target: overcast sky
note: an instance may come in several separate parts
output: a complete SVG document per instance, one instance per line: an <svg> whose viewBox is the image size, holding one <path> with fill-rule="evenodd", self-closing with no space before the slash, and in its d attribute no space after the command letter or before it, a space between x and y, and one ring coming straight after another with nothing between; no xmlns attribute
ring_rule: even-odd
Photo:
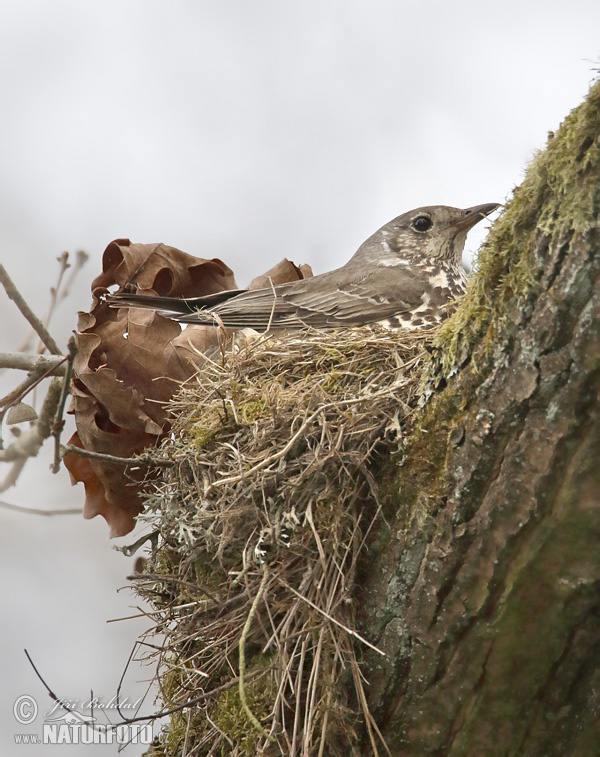
<svg viewBox="0 0 600 757"><path fill-rule="evenodd" d="M102 249L115 237L128 237L137 242L166 242L198 256L223 258L235 271L241 286L283 257L312 264L316 274L343 264L366 237L397 214L423 204L469 205L503 201L522 177L525 166L568 112L582 101L600 63L600 4L598 0L477 2L358 0L173 0L0 0L0 258L39 314L45 312L59 252L83 248L92 256L71 301L63 305L54 330L62 345L75 325L75 310L89 306L89 283L99 271ZM4 615L9 634L2 644L4 679L0 725L9 740L2 755L34 753L10 743L17 726L9 711L19 693L43 695L20 651L28 643L64 697L85 696L91 686L109 699L139 626L103 623L125 613L128 597L114 593L130 570L130 562L110 549L103 522L36 518L0 512ZM19 488L1 495L5 501L52 507L81 504L82 491L69 488L67 474L49 477L45 458L24 475ZM0 292L0 351L14 350L24 329L14 307ZM473 232L467 247L472 253L485 230ZM1 387L14 385L15 378L4 375ZM90 747L85 755L114 752Z"/></svg>

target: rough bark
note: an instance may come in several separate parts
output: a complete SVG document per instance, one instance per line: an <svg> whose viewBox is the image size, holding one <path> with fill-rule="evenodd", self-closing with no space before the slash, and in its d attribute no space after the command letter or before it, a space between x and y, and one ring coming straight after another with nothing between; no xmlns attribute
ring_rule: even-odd
<svg viewBox="0 0 600 757"><path fill-rule="evenodd" d="M471 290L455 317L442 329L428 385L438 389L399 459L381 473L387 522L374 539L362 582L363 633L388 655L387 661L373 654L365 660L372 709L393 755L591 755L600 753L600 637L600 400L600 87L598 83L532 163L485 246ZM363 754L372 753L366 740Z"/></svg>

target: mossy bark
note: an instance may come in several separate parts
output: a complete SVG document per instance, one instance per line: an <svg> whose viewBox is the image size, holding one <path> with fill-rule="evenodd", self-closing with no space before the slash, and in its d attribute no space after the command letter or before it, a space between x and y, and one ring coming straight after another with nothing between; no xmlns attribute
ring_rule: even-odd
<svg viewBox="0 0 600 757"><path fill-rule="evenodd" d="M382 482L387 523L374 537L360 589L361 631L388 656L369 655L364 659L371 706L392 755L593 755L600 749L600 402L600 87L598 83L531 164L525 178L490 235L468 294L455 316L440 330L427 386L437 389L397 464L388 466ZM363 754L372 754L366 739Z"/></svg>

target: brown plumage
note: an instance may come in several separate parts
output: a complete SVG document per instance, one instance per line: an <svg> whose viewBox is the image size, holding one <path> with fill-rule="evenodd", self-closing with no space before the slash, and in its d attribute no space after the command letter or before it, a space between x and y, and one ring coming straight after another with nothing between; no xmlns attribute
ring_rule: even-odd
<svg viewBox="0 0 600 757"><path fill-rule="evenodd" d="M161 315L183 323L218 326L221 322L225 327L234 329L251 328L257 331L272 329L296 329L308 326L320 329L363 326L372 323L381 323L392 328L429 327L437 324L447 316L449 303L465 291L466 277L461 260L467 233L474 225L499 207L495 202L464 209L441 206L421 207L399 216L385 225L362 244L352 258L341 268L307 279L256 290L233 290L202 297L183 299L119 293L106 297L112 307L133 307L157 310Z"/></svg>

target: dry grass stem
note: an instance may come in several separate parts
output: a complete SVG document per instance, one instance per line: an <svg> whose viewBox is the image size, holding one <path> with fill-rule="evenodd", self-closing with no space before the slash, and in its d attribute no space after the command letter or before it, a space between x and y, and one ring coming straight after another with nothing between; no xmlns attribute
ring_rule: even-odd
<svg viewBox="0 0 600 757"><path fill-rule="evenodd" d="M330 332L307 332L257 339L244 346L225 347L205 363L197 377L185 383L171 403L172 434L157 453L158 460L171 460L172 468L162 468L143 518L160 531L160 539L137 583L137 590L159 610L156 631L165 638L159 673L164 710L201 698L200 709L190 708L185 717L175 714L161 748L166 755L180 754L183 744L193 754L264 755L358 755L364 737L375 755L387 753L369 709L359 663L366 647L382 652L356 630L356 579L369 530L380 516L376 471L384 450L397 449L419 399L419 383L432 332L391 332L377 328Z"/></svg>

